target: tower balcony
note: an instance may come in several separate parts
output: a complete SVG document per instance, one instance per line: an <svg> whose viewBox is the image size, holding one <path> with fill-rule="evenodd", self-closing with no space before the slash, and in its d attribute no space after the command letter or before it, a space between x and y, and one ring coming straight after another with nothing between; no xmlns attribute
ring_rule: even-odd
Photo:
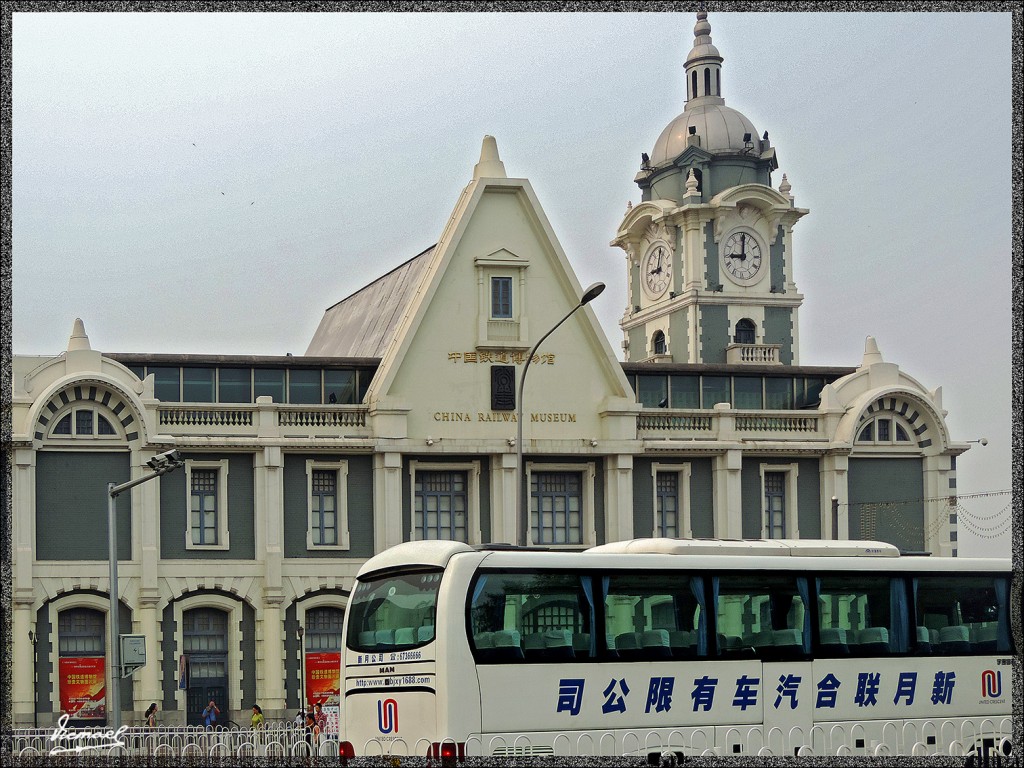
<svg viewBox="0 0 1024 768"><path fill-rule="evenodd" d="M750 364L757 365L781 365L780 352L782 345L778 344L748 344L734 343L727 346L726 351L726 358L727 364L734 365Z"/></svg>

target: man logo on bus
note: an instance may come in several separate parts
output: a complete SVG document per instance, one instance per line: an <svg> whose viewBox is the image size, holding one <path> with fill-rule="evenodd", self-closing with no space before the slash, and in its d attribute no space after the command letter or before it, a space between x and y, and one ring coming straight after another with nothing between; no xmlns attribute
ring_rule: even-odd
<svg viewBox="0 0 1024 768"><path fill-rule="evenodd" d="M392 699L378 700L378 726L381 734L398 733L398 704L396 700Z"/></svg>
<svg viewBox="0 0 1024 768"><path fill-rule="evenodd" d="M988 698L997 698L1001 696L1001 673L993 670L984 670L981 677L982 689L982 696Z"/></svg>

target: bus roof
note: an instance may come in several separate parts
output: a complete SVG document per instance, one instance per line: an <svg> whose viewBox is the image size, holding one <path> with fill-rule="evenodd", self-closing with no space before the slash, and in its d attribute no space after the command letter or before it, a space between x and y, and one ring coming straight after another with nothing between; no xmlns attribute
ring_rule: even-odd
<svg viewBox="0 0 1024 768"><path fill-rule="evenodd" d="M631 540L610 543L590 548L586 553L617 554L627 554L721 555L788 556L814 557L818 556L867 557L900 557L899 548L887 543L871 541L853 541L776 539L768 540L702 539L639 538Z"/></svg>

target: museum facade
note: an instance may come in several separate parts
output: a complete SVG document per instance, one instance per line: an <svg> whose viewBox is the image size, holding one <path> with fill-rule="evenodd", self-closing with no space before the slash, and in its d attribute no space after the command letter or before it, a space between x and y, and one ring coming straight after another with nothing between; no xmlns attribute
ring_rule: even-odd
<svg viewBox="0 0 1024 768"><path fill-rule="evenodd" d="M624 361L620 361L588 304L573 312L584 292L528 180L507 175L494 138L485 137L480 157L436 244L328 309L303 356L129 354L96 351L79 319L62 353L47 357L15 355L12 368L13 642L13 671L14 725L50 725L65 711L81 724L104 722L108 686L119 684L125 723L139 722L149 702L159 703L162 724L194 722L210 697L237 723L256 701L270 718L294 715L302 700L326 700L334 689L342 619L357 570L368 557L403 541L443 537L475 544L518 541L517 482L526 512L527 545L575 550L634 537L865 539L892 542L905 552L956 555L955 458L970 447L948 434L940 389L929 390L882 355L869 336L862 357L846 368L807 366L800 362L795 226L808 211L797 207L785 175L775 187L776 148L721 97L722 57L712 43L706 14L699 14L685 68L686 108L662 133L635 177L642 196L611 232L625 256L628 306L622 318ZM117 497L120 631L145 636L149 662L126 681L110 679L107 485L141 477L154 455L178 449L185 466ZM569 313L569 317L531 357L532 345ZM523 403L515 391L530 362Z"/></svg>

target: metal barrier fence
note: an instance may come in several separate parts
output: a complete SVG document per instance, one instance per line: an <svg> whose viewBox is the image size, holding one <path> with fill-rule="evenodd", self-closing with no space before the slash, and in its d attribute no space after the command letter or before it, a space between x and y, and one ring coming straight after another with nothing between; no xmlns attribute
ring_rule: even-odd
<svg viewBox="0 0 1024 768"><path fill-rule="evenodd" d="M851 723L812 727L805 733L798 725L787 732L773 727L766 734L760 727L690 728L644 732L610 731L599 734L557 734L553 741L545 734L469 739L464 747L466 757L520 757L558 754L579 757L644 756L668 752L690 756L763 756L786 757L845 756L938 756L961 757L974 753L1009 754L1012 735L1011 717L896 723ZM11 755L21 758L53 754L55 749L114 757L246 758L338 757L340 744L335 737L321 736L315 741L304 730L289 723L269 722L261 729L184 727L151 729L134 727L123 729L119 745L109 746L111 732L102 728L66 730L67 738L55 741L55 729L22 729L11 732ZM411 743L397 738L387 741L373 740L354 745L357 757L427 757L432 745L423 740Z"/></svg>

